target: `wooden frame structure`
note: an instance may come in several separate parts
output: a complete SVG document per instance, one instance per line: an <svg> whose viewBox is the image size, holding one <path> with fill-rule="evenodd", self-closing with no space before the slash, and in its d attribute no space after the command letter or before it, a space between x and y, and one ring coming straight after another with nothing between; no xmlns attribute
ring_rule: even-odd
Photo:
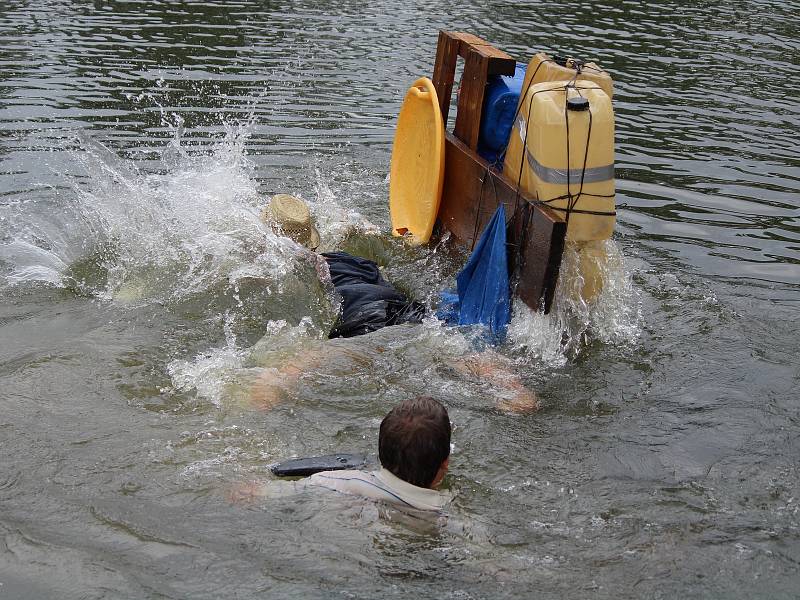
<svg viewBox="0 0 800 600"><path fill-rule="evenodd" d="M451 232L459 242L471 247L501 203L505 205L507 221L510 225L508 236L511 279L516 282L515 295L535 310L550 311L560 267L566 231L566 222L561 215L531 198L500 173L491 169L487 161L477 154L478 139L486 85L491 75L513 75L517 66L514 59L482 39L467 33L440 31L433 78L446 131L457 61L460 56L465 61L453 133L445 131L445 177L438 217L439 226Z"/></svg>

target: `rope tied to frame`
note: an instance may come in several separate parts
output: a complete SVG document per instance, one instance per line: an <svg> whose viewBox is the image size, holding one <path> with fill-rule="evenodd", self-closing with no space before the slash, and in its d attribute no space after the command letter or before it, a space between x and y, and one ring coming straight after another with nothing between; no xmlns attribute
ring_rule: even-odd
<svg viewBox="0 0 800 600"><path fill-rule="evenodd" d="M568 101L576 96L582 98L585 105L588 101L581 89L604 89L593 81L579 81L579 77L585 72L593 74L604 73L599 67L579 59L556 56L546 58L538 63L532 75L526 77L527 85L523 89L513 117L513 127L518 127L522 141L522 145L512 211L506 227L515 229L518 234L510 235L507 243L510 252L515 252L513 286L517 283L533 207L542 206L564 213L567 226L573 213L605 217L616 217L616 211L591 210L580 208L581 198L614 198L615 194L600 194L583 191L586 184L607 179L603 175L609 168L605 166L588 169L589 150L592 139L594 115L592 109L588 108L588 124L582 161L579 168L570 169L571 161L581 140L570 140L570 122L575 111L568 108ZM549 180L535 168L540 167L534 158L531 166L543 181L553 183L566 183L566 193L552 198L541 199L537 191L536 198L523 203L521 184L526 158L531 159L529 145L530 117L535 98L539 93L563 92L564 96L564 111L566 142L566 169L542 167L547 171L551 171ZM539 71L545 64L553 64L571 69L573 73L566 84L537 91L528 95ZM502 168L508 150L509 138L504 149L498 154L480 178L480 191L477 210L474 221L472 244L474 249L478 235L487 177L495 184L489 173L489 168ZM528 119L520 119L520 114L525 106L526 98ZM565 206L552 206L556 202L566 200ZM613 179L613 165L611 171Z"/></svg>

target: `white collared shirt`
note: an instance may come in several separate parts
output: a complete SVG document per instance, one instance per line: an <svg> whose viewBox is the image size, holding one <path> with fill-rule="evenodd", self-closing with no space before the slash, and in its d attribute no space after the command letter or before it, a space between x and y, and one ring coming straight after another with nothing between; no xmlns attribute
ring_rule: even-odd
<svg viewBox="0 0 800 600"><path fill-rule="evenodd" d="M305 480L306 484L319 486L344 493L363 496L370 499L381 500L421 510L441 511L450 499L450 494L432 489L415 486L397 477L384 467L377 471L367 472L355 470L325 471L314 474Z"/></svg>

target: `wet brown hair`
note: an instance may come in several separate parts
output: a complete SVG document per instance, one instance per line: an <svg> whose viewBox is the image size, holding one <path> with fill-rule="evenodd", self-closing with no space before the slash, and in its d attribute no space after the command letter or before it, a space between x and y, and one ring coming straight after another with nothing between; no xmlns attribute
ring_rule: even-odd
<svg viewBox="0 0 800 600"><path fill-rule="evenodd" d="M416 398L403 401L389 412L380 424L379 441L379 458L382 466L399 478L418 487L428 488L434 480L440 467L450 452L451 427L447 411L441 403L431 397L421 396Z"/></svg>

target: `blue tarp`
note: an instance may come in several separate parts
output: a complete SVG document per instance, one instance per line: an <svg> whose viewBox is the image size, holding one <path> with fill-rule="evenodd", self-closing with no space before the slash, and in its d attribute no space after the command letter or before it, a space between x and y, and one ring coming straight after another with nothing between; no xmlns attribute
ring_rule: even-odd
<svg viewBox="0 0 800 600"><path fill-rule="evenodd" d="M457 295L451 292L442 294L442 305L438 311L439 317L449 323L462 325L483 324L498 338L503 338L510 319L510 296L506 242L505 210L502 203L484 230L468 261L457 276Z"/></svg>

